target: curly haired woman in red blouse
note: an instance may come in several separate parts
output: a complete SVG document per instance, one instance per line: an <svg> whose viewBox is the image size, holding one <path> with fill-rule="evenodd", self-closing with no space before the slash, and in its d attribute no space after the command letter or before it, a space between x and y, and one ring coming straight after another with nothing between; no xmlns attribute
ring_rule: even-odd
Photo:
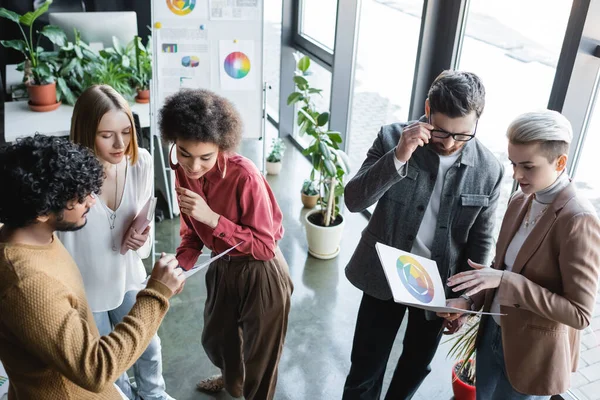
<svg viewBox="0 0 600 400"><path fill-rule="evenodd" d="M283 234L282 213L266 180L251 161L233 151L240 142L242 134L241 117L229 101L207 90L182 90L167 99L160 113L160 130L164 140L174 143L178 163L171 166L176 172L176 184L181 215L181 241L176 256L182 269L191 269L205 246L216 255L239 243L235 249L209 266L206 276L207 296L204 313L203 346L211 361L221 370L222 374L202 381L197 385L200 390L219 391L224 388L234 397L244 396L248 400L273 398L277 379L277 369L286 333L292 287L287 264L277 245Z"/></svg>

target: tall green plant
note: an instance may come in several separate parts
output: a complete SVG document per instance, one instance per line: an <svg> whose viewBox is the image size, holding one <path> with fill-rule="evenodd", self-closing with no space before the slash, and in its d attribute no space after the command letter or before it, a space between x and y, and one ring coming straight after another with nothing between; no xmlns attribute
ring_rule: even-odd
<svg viewBox="0 0 600 400"><path fill-rule="evenodd" d="M52 58L45 52L43 48L38 46L41 35L47 37L50 41L58 46L64 46L66 39L66 35L59 27L51 25L44 26L41 31L34 31L34 21L46 12L53 0L47 0L41 7L34 11L22 15L4 8L0 8L0 17L15 22L18 26L24 39L6 40L0 41L4 47L14 49L22 53L25 58L25 63L20 67L24 72L24 83L31 85L41 85L50 83L55 80L55 65L51 62ZM29 28L27 34L23 27ZM36 36L34 41L34 32Z"/></svg>
<svg viewBox="0 0 600 400"><path fill-rule="evenodd" d="M70 42L59 49L53 62L55 62L57 87L60 96L67 104L74 105L77 99L86 88L85 85L86 74L89 74L93 67L94 63L98 62L99 57L81 38L79 31L74 28L75 38L74 44Z"/></svg>
<svg viewBox="0 0 600 400"><path fill-rule="evenodd" d="M338 132L332 131L327 128L329 121L329 112L319 112L311 96L319 95L323 91L312 87L306 77L310 74L309 70L311 62L308 56L303 56L297 63L294 79L296 91L288 95L287 105L298 105L297 123L299 127L299 135L311 135L312 141L303 154L310 156L312 163L312 170L310 176L311 181L317 180L319 187L319 196L318 203L321 207L322 221L324 226L328 226L335 221L340 211L340 203L344 190L344 176L350 172L350 163L348 157L339 147L343 136Z"/></svg>
<svg viewBox="0 0 600 400"><path fill-rule="evenodd" d="M152 76L152 55L151 51L152 47L151 37L149 35L147 45L144 46L140 37L136 36L134 39L135 59L135 68L133 72L133 79L138 90L148 90L149 88L150 80Z"/></svg>

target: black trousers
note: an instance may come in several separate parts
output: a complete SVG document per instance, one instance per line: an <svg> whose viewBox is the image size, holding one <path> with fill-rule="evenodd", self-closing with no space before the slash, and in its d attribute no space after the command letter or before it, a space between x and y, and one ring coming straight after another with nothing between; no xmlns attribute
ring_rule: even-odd
<svg viewBox="0 0 600 400"><path fill-rule="evenodd" d="M385 301L363 294L357 320L351 356L351 368L344 387L343 400L379 400L386 367L394 341L407 309L408 309L408 324L403 342L403 350L398 362L389 388L384 400L398 400L411 399L425 378L431 370L430 365L442 336L443 320L439 319L431 321L426 320L424 310L395 303L392 299Z"/></svg>

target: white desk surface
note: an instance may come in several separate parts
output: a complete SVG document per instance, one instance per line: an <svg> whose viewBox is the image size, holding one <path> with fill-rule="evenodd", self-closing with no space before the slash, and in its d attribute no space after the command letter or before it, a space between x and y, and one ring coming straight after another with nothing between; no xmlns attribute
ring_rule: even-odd
<svg viewBox="0 0 600 400"><path fill-rule="evenodd" d="M53 136L68 136L69 134L73 107L68 105L63 104L53 111L47 112L34 112L29 109L26 101L21 101L17 102L5 102L5 142L13 142L17 137L30 136L36 133L40 133ZM136 103L130 106L133 112L137 113L140 119L141 128L146 128L150 126L150 109L149 104L142 104Z"/></svg>

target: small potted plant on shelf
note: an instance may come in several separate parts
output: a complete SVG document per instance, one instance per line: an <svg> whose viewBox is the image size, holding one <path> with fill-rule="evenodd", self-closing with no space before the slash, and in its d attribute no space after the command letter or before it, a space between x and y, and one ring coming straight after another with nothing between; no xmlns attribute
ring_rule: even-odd
<svg viewBox="0 0 600 400"><path fill-rule="evenodd" d="M152 74L151 36L148 38L148 42L146 46L143 45L140 37L136 36L134 39L135 61L135 65L133 71L133 77L137 92L135 99L136 103L149 103L150 99L150 81Z"/></svg>
<svg viewBox="0 0 600 400"><path fill-rule="evenodd" d="M476 400L476 393L475 389L476 381L475 373L476 363L475 356L476 350L475 346L480 320L480 315L469 315L464 325L456 338L453 337L448 340L454 342L448 353L448 356L458 360L453 366L452 371L452 386L455 400Z"/></svg>
<svg viewBox="0 0 600 400"><path fill-rule="evenodd" d="M305 179L301 191L301 199L304 207L310 209L314 208L317 204L319 196L318 186L317 182L309 179Z"/></svg>
<svg viewBox="0 0 600 400"><path fill-rule="evenodd" d="M282 139L278 138L273 138L271 150L266 160L266 169L268 174L273 175L277 175L280 173L282 166L282 160L284 152L286 148L285 144Z"/></svg>
<svg viewBox="0 0 600 400"><path fill-rule="evenodd" d="M25 60L18 69L24 72L24 80L29 96L29 107L34 111L51 111L59 107L61 103L57 97L55 74L55 65L52 61L54 54L50 52L46 52L42 47L38 46L39 38L44 35L53 43L61 47L65 45L66 35L59 27L50 25L44 26L42 30L34 32L34 21L47 11L52 1L48 0L36 10L22 15L4 8L0 8L0 17L14 22L19 26L23 39L9 40L0 41L4 47L14 49L24 54ZM27 35L23 26L30 31Z"/></svg>
<svg viewBox="0 0 600 400"><path fill-rule="evenodd" d="M312 256L322 259L330 259L336 257L340 250L340 243L344 225L344 219L340 212L341 197L344 191L344 176L349 173L350 165L347 155L339 148L342 138L340 132L330 131L327 127L329 120L329 112L318 112L312 99L312 95L320 95L321 90L312 87L306 78L309 74L310 59L306 55L298 60L294 82L297 90L289 95L287 101L288 105L298 105L298 116L297 121L300 135L308 134L313 139L303 154L309 156L313 166L309 180L317 182L318 197L317 202L320 208L310 212L306 216L306 230L309 252Z"/></svg>

